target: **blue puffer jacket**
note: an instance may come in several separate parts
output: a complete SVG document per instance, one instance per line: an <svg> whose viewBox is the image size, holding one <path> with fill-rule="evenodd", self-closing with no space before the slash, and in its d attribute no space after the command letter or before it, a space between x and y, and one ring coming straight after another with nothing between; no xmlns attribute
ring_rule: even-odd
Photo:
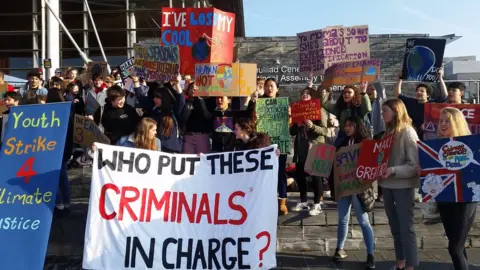
<svg viewBox="0 0 480 270"><path fill-rule="evenodd" d="M118 146L122 146L127 147L136 148L135 141L135 135L133 134L130 135L121 137L119 141L117 143ZM160 151L161 151L161 143L159 139L157 138L156 137L157 150Z"/></svg>

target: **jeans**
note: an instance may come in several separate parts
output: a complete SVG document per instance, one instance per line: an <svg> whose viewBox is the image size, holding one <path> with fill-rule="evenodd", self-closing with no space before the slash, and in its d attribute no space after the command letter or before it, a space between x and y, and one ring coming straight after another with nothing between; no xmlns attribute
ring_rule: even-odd
<svg viewBox="0 0 480 270"><path fill-rule="evenodd" d="M419 263L418 260L418 251L416 235L414 231L413 225L414 211L413 213L414 203L414 188L396 189L383 188L384 204L385 211L387 216L392 235L394 239L395 255L396 253L396 260L406 260L406 265L409 267L417 267Z"/></svg>
<svg viewBox="0 0 480 270"><path fill-rule="evenodd" d="M205 133L188 133L184 135L183 153L186 154L199 154L201 153L206 154L210 152L210 147L209 134Z"/></svg>
<svg viewBox="0 0 480 270"><path fill-rule="evenodd" d="M68 162L64 161L62 161L62 166L60 171L59 180L59 185L56 197L56 203L57 205L62 204L66 205L70 204L71 200L71 193L68 176L68 171L67 165L68 167Z"/></svg>
<svg viewBox="0 0 480 270"><path fill-rule="evenodd" d="M348 229L348 225L350 216L351 206L353 205L355 212L356 217L359 224L362 230L362 232L367 251L367 254L374 255L375 244L374 243L374 236L372 227L369 222L369 218L368 214L363 210L362 203L356 195L339 198L337 204L338 218L337 241L337 249L343 249L345 241L347 237Z"/></svg>
<svg viewBox="0 0 480 270"><path fill-rule="evenodd" d="M455 270L467 270L469 269L466 255L465 244L476 215L477 203L437 203L441 218L445 231L447 237L449 241L448 244L448 250L452 260Z"/></svg>
<svg viewBox="0 0 480 270"><path fill-rule="evenodd" d="M304 170L304 163L296 163L295 179L298 185L300 193L301 202L307 202L307 196L308 186L307 181L306 179L307 175ZM321 200L321 198L323 194L323 185L321 177L315 176L311 176L314 194L314 202L315 204L319 204Z"/></svg>
<svg viewBox="0 0 480 270"><path fill-rule="evenodd" d="M278 177L278 183L277 190L279 198L286 199L287 197L287 182L286 167L287 155L283 154L282 153L279 157Z"/></svg>

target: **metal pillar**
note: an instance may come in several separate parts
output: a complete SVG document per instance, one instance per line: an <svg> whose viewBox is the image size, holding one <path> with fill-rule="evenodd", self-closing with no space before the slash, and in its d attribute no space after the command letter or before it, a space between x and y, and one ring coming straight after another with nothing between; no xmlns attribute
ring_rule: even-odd
<svg viewBox="0 0 480 270"><path fill-rule="evenodd" d="M41 0L41 59L42 63L41 64L43 71L44 74L48 73L43 64L43 62L46 58L46 23L45 4L44 0Z"/></svg>
<svg viewBox="0 0 480 270"><path fill-rule="evenodd" d="M93 29L96 36L99 47L102 55L105 62L107 62L107 70L109 74L111 73L111 69L109 65L108 66L108 61L105 54L100 38L94 21L93 16L90 9L88 4L88 0L84 0L84 5L85 3L92 26Z"/></svg>
<svg viewBox="0 0 480 270"><path fill-rule="evenodd" d="M56 18L59 13L59 0L52 0L47 2L49 9L47 16L47 30L48 34L47 43L48 47L47 52L48 58L51 59L51 63L52 65L51 70L55 70L60 67L60 30L59 23ZM50 76L50 74L47 75Z"/></svg>
<svg viewBox="0 0 480 270"><path fill-rule="evenodd" d="M34 13L32 16L32 30L34 31L32 35L32 44L33 50L32 61L34 69L39 67L39 53L38 48L39 50L38 41L38 35L37 31L39 30L38 23L38 14L37 16L38 9L37 0L32 0L32 12Z"/></svg>
<svg viewBox="0 0 480 270"><path fill-rule="evenodd" d="M136 32L136 19L134 9L135 11L136 3L132 3L131 6L132 8L130 13L129 20L130 29L133 29L129 32L130 36L130 41L131 43L129 47L133 47L133 43L134 45L137 41Z"/></svg>
<svg viewBox="0 0 480 270"><path fill-rule="evenodd" d="M130 31L130 20L129 16L130 10L130 5L129 0L126 0L126 17L127 35L127 58L131 58L133 55L132 56L132 52L129 48L133 47L131 40Z"/></svg>
<svg viewBox="0 0 480 270"><path fill-rule="evenodd" d="M89 45L89 34L88 30L89 28L87 6L85 2L83 4L83 13L84 11L83 18L83 31L84 29L83 36L83 43L84 51L87 56L89 55L89 49L88 51Z"/></svg>

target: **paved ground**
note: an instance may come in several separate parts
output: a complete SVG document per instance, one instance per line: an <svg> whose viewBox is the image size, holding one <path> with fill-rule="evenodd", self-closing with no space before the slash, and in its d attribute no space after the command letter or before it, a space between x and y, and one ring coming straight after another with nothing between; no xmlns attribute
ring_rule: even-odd
<svg viewBox="0 0 480 270"><path fill-rule="evenodd" d="M298 253L277 253L277 270L312 270L343 269L347 270L364 269L363 264L365 257L365 251L350 251L346 260L340 263L333 263L328 254L318 252ZM432 270L453 270L447 250L433 250L431 251L420 251L421 266L417 269ZM51 257L47 257L47 262L44 270L81 270L81 258L77 257L73 258ZM377 251L376 255L377 259L377 265L376 269L383 270L389 270L394 262L394 251ZM470 270L480 270L480 249L469 249L468 254L471 259L471 265Z"/></svg>

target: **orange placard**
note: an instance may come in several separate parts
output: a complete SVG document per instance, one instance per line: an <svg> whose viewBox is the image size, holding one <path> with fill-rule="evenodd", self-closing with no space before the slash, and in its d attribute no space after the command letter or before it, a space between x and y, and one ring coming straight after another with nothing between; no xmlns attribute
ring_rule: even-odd
<svg viewBox="0 0 480 270"><path fill-rule="evenodd" d="M322 86L328 87L334 85L347 85L358 84L361 82L367 82L371 83L375 82L379 79L380 71L380 67L381 61L377 59L372 59L368 60L365 60L340 63L335 64L328 68L325 73L325 78Z"/></svg>
<svg viewBox="0 0 480 270"><path fill-rule="evenodd" d="M257 65L248 63L235 63L231 64L225 63L219 64L196 64L195 69L195 81L198 89L195 93L196 96L248 96L256 90L256 79Z"/></svg>

